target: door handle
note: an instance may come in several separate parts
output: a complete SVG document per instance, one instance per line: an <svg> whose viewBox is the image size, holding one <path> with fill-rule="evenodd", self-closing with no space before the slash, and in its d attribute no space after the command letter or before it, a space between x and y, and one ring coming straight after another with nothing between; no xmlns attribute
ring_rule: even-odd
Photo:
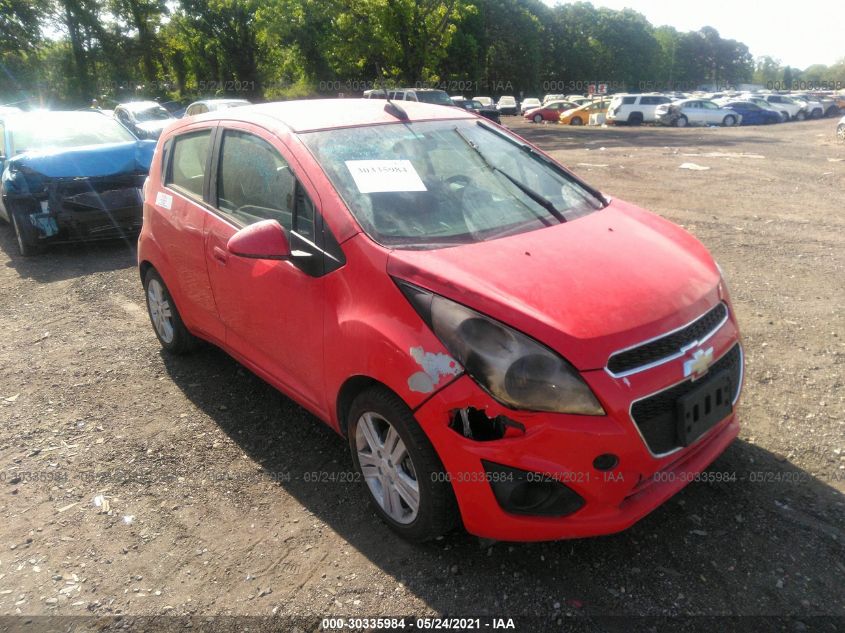
<svg viewBox="0 0 845 633"><path fill-rule="evenodd" d="M228 252L218 246L214 246L212 251L215 259L222 264L226 264L228 260Z"/></svg>

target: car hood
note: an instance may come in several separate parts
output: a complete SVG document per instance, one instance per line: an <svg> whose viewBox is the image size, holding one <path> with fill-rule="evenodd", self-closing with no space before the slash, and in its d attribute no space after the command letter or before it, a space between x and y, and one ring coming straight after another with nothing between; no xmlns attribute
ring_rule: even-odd
<svg viewBox="0 0 845 633"><path fill-rule="evenodd" d="M711 256L699 241L681 228L657 216L618 200L604 209L564 224L481 243L427 251L393 250L388 258L388 273L477 310L522 331L561 353L580 370L604 368L611 353L689 323L719 301L719 273Z"/></svg>
<svg viewBox="0 0 845 633"><path fill-rule="evenodd" d="M156 120L138 123L134 126L138 129L148 133L159 133L175 119L165 119L163 120Z"/></svg>
<svg viewBox="0 0 845 633"><path fill-rule="evenodd" d="M20 193L35 191L41 188L45 179L92 177L101 177L122 174L135 174L146 173L149 169L157 142L149 139L122 143L106 144L47 151L34 151L18 154L9 160L3 174L3 187L5 192Z"/></svg>

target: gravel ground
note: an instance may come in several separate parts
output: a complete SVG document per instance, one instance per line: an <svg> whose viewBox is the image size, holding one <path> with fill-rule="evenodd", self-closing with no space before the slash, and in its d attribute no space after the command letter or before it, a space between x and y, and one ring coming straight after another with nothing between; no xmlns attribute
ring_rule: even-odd
<svg viewBox="0 0 845 633"><path fill-rule="evenodd" d="M352 467L345 443L319 422L215 348L177 359L163 355L147 320L132 243L60 247L36 259L19 258L9 226L0 229L0 615L192 616L324 616L451 615L513 617L522 630L626 630L662 622L633 616L772 616L737 620L680 619L673 624L725 630L731 621L743 630L841 630L845 625L845 423L843 296L845 145L835 140L834 119L759 128L705 129L598 129L509 123L599 188L680 223L706 243L726 271L744 336L747 358L741 436L711 468L709 480L696 482L631 529L618 535L585 540L535 544L487 543L458 532L423 547L403 543L375 518L359 485L338 481ZM329 472L328 481L314 482L315 472ZM679 169L686 162L708 170Z"/></svg>

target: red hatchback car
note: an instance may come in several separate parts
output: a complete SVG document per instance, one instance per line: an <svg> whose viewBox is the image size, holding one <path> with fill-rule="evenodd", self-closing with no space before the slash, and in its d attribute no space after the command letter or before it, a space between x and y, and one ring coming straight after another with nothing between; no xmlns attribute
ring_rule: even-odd
<svg viewBox="0 0 845 633"><path fill-rule="evenodd" d="M384 521L409 540L424 540L446 532L461 520L470 533L499 540L542 540L596 535L623 530L667 500L724 451L738 433L736 407L743 376L743 355L733 309L719 269L705 247L680 227L634 206L602 195L523 139L471 113L419 103L366 100L343 102L317 100L249 106L177 121L162 133L145 188L144 221L139 243L139 264L154 330L168 352L187 352L198 337L215 344L347 437L356 473Z"/></svg>
<svg viewBox="0 0 845 633"><path fill-rule="evenodd" d="M524 119L535 123L539 123L545 121L559 123L560 115L565 111L579 107L578 105L567 101L554 101L543 105L542 107L529 110L523 115Z"/></svg>

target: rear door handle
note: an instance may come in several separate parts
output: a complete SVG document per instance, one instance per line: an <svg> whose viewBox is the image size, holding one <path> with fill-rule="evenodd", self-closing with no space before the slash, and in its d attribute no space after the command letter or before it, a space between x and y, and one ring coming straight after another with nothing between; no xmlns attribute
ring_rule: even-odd
<svg viewBox="0 0 845 633"><path fill-rule="evenodd" d="M213 255L216 260L222 264L226 264L228 260L228 253L223 249L217 246L213 246Z"/></svg>

